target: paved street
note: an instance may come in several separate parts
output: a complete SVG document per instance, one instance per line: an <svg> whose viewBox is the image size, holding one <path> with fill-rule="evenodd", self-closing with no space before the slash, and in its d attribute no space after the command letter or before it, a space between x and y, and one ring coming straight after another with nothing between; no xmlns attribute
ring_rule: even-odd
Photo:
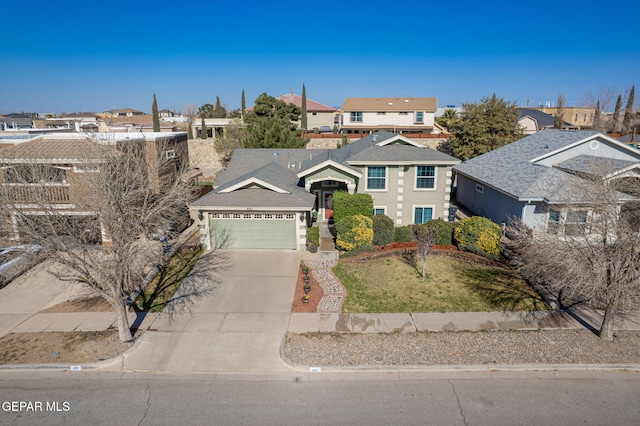
<svg viewBox="0 0 640 426"><path fill-rule="evenodd" d="M361 376L357 374L333 380L322 379L300 380L213 380L210 374L191 375L168 373L160 375L135 373L131 374L103 373L0 372L0 397L1 401L43 402L43 411L18 412L0 411L0 424L49 425L101 424L109 425L248 424L273 425L297 424L314 425L341 424L355 425L410 424L475 425L554 424L572 425L595 424L625 425L637 424L640 417L640 378L637 373L621 372L549 372L494 373L456 373L406 374L403 379L395 379L379 374ZM46 402L57 404L61 411L46 411Z"/></svg>

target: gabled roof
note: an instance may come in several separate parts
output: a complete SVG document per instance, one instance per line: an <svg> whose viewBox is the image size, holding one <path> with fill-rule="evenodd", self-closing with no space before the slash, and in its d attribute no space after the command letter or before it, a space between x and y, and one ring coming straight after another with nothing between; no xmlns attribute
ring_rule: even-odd
<svg viewBox="0 0 640 426"><path fill-rule="evenodd" d="M528 116L535 120L539 129L548 128L553 127L555 123L555 118L554 116L535 109L518 108L519 115L518 117L518 121ZM563 127L573 127L573 125L567 122L563 122Z"/></svg>
<svg viewBox="0 0 640 426"><path fill-rule="evenodd" d="M272 162L252 172L239 177L227 182L216 189L217 193L226 193L249 186L255 185L280 193L290 193L292 189L286 189L293 183L291 177L291 172L274 162Z"/></svg>
<svg viewBox="0 0 640 426"><path fill-rule="evenodd" d="M453 170L459 173L519 200L545 200L552 202L557 199L563 189L569 186L569 182L579 178L556 167L552 167L536 162L547 157L552 154L557 154L577 145L597 139L604 142L610 143L633 155L633 150L596 131L590 130L577 131L567 130L546 129L539 132L454 166ZM584 161L580 159L572 160L568 159L558 164L576 168ZM640 151L636 155L640 162Z"/></svg>
<svg viewBox="0 0 640 426"><path fill-rule="evenodd" d="M422 111L435 112L437 109L437 98L409 98L405 97L403 98L347 98L343 104L342 111L346 112L351 111L383 112L388 111Z"/></svg>
<svg viewBox="0 0 640 426"><path fill-rule="evenodd" d="M337 109L323 104L312 100L308 98L306 100L306 108L307 112L337 112ZM277 99L283 100L284 102L291 103L301 108L302 106L302 97L296 94L292 93L288 93L277 97Z"/></svg>

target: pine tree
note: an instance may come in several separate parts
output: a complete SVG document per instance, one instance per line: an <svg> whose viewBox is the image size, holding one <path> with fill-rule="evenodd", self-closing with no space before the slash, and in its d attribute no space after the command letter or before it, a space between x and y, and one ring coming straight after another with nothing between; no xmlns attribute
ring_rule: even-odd
<svg viewBox="0 0 640 426"><path fill-rule="evenodd" d="M619 122L620 118L620 114L622 106L622 97L623 96L619 95L616 102L614 113L612 119L612 123L611 130L615 133L616 133L620 131L620 124Z"/></svg>
<svg viewBox="0 0 640 426"><path fill-rule="evenodd" d="M301 111L301 126L302 130L307 130L308 123L307 120L307 107L306 102L307 104L306 95L306 89L304 84L303 82L302 90Z"/></svg>
<svg viewBox="0 0 640 426"><path fill-rule="evenodd" d="M558 95L557 103L557 107L556 114L554 120L554 124L553 128L556 129L562 129L564 124L564 108L565 98L563 94L562 93Z"/></svg>
<svg viewBox="0 0 640 426"><path fill-rule="evenodd" d="M449 139L448 145L455 156L461 159L473 158L514 141L522 135L522 130L517 122L518 112L514 105L501 98L497 98L495 94L490 98L482 98L480 104L471 103L463 104L463 110L459 119L451 130L454 136Z"/></svg>
<svg viewBox="0 0 640 426"><path fill-rule="evenodd" d="M207 139L207 132L205 120L203 117L201 120L201 130L200 135L201 139Z"/></svg>
<svg viewBox="0 0 640 426"><path fill-rule="evenodd" d="M598 100L596 104L593 121L592 125L592 129L601 129L601 117L600 104L600 100Z"/></svg>
<svg viewBox="0 0 640 426"><path fill-rule="evenodd" d="M244 89L242 89L241 104L241 117L244 117L245 109L246 111L245 93Z"/></svg>
<svg viewBox="0 0 640 426"><path fill-rule="evenodd" d="M155 132L160 132L159 114L158 109L156 97L155 93L153 96L152 110L153 128L154 133Z"/></svg>
<svg viewBox="0 0 640 426"><path fill-rule="evenodd" d="M225 118L227 113L226 108L222 106L220 100L218 96L216 96L216 102L213 113L213 117L211 118Z"/></svg>
<svg viewBox="0 0 640 426"><path fill-rule="evenodd" d="M635 86L632 86L628 99L626 107L622 126L622 130L625 134L630 132L631 117L633 112L634 94L635 90Z"/></svg>

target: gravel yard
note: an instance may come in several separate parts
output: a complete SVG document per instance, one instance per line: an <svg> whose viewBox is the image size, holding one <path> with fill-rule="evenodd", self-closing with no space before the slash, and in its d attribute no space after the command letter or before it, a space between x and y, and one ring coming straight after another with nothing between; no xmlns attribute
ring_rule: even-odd
<svg viewBox="0 0 640 426"><path fill-rule="evenodd" d="M430 333L425 332L384 334L332 333L287 334L283 349L284 359L292 365L327 366L407 366L509 364L619 364L640 363L640 331L619 331L614 342L603 341L588 330L544 330L540 331L444 332Z"/></svg>

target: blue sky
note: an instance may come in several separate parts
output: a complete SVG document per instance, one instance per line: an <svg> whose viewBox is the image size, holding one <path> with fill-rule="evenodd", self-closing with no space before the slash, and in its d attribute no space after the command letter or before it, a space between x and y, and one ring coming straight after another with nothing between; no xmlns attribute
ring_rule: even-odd
<svg viewBox="0 0 640 426"><path fill-rule="evenodd" d="M0 82L0 114L19 111L54 112L102 111L128 107L150 112L154 92L160 107L181 111L186 104L214 103L217 95L229 109L240 107L241 92L244 88L248 107L262 91L275 96L291 91L300 94L304 82L308 98L339 108L346 97L437 97L441 106L475 101L493 94L524 106L528 97L532 106L549 101L554 102L561 91L571 106L583 104L586 92L607 88L622 92L640 82L640 38L631 18L640 16L640 1L624 0L607 4L590 0L543 0L535 2L489 1L334 1L210 1L188 0L173 2L138 0L116 3L94 3L76 0L12 2L0 18Z"/></svg>

